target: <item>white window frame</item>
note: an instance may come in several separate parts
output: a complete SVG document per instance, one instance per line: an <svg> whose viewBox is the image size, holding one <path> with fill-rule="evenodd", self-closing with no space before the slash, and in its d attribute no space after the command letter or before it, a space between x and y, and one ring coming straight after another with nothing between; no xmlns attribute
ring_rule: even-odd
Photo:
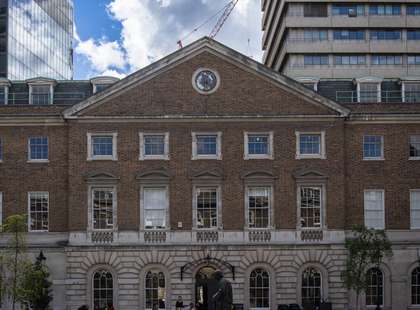
<svg viewBox="0 0 420 310"><path fill-rule="evenodd" d="M366 189L365 188L363 197L364 215L364 225L369 228L380 229L385 229L385 190L383 189ZM382 207L381 205L382 213L382 219L381 227L374 227L366 223L366 214L371 210L367 210L366 207L366 194L369 192L381 192L382 194ZM372 212L376 212L376 209L375 211Z"/></svg>
<svg viewBox="0 0 420 310"><path fill-rule="evenodd" d="M222 229L222 205L221 190L221 186L219 185L210 184L206 185L205 184L195 185L193 187L193 228L200 231L205 230L217 230ZM198 189L201 189L199 188L208 189L216 189L217 196L216 199L217 203L216 210L216 215L217 223L216 227L204 228L198 227L198 216L197 201L197 197Z"/></svg>
<svg viewBox="0 0 420 310"><path fill-rule="evenodd" d="M272 218L273 220L273 209L274 211L273 204L274 201L273 196L273 186L271 185L264 185L248 184L245 188L245 212L246 225L247 229L254 230L261 230L272 229L273 227L272 222L273 224ZM261 228L254 227L250 227L249 210L249 192L251 188L262 188L269 189L269 200L268 219L268 223L267 227L259 227Z"/></svg>
<svg viewBox="0 0 420 310"><path fill-rule="evenodd" d="M96 94L98 91L97 86L100 85L108 86L109 87L119 81L119 78L108 76L99 76L92 78L90 81L93 87L92 92L93 90L93 94Z"/></svg>
<svg viewBox="0 0 420 310"><path fill-rule="evenodd" d="M386 277L385 279L385 273L383 269L379 267L371 267L365 272L367 273L372 269L376 269L376 268L381 272L382 282L382 298L380 306L383 308L385 307L385 293L386 295L385 286ZM366 306L367 309L376 309L377 305L366 305ZM365 304L366 304L366 298L367 300L366 291L364 300ZM411 289L411 277L410 279L410 291ZM411 298L411 294L410 292L410 296Z"/></svg>
<svg viewBox="0 0 420 310"><path fill-rule="evenodd" d="M325 222L326 216L326 188L324 184L320 183L302 183L297 185L297 225L298 229L303 230L321 230L325 228L326 228ZM320 226L318 227L303 227L302 225L301 218L302 220L301 213L301 188L316 188L320 189L320 194L321 198L320 205Z"/></svg>
<svg viewBox="0 0 420 310"><path fill-rule="evenodd" d="M113 271L107 268L108 267L104 265L102 266L101 264L101 266L93 271L90 276L91 288L90 287L91 293L91 306L93 310L94 308L95 300L94 295L95 297L95 288L94 279L95 275L99 272L104 272L104 271L111 274L112 278L112 288L113 304L117 304L117 296L116 285L116 280L115 275Z"/></svg>
<svg viewBox="0 0 420 310"><path fill-rule="evenodd" d="M420 160L420 156L411 156L410 153L411 137L420 137L420 135L409 135L409 160Z"/></svg>
<svg viewBox="0 0 420 310"><path fill-rule="evenodd" d="M402 97L402 101L405 102L406 102L406 85L409 84L420 84L420 80L411 80L409 81L402 81L401 85Z"/></svg>
<svg viewBox="0 0 420 310"><path fill-rule="evenodd" d="M3 192L0 192L0 225L4 224L3 223Z"/></svg>
<svg viewBox="0 0 420 310"><path fill-rule="evenodd" d="M100 160L109 160L116 161L118 160L117 151L117 139L118 133L114 132L97 132L93 133L89 132L87 134L87 161ZM112 140L113 154L111 155L93 155L93 149L92 144L93 140L92 138L96 136L112 136Z"/></svg>
<svg viewBox="0 0 420 310"><path fill-rule="evenodd" d="M139 160L169 160L169 132L150 132L152 133L146 132L140 132L139 135ZM164 154L160 155L146 155L145 152L145 144L144 140L145 136L164 136Z"/></svg>
<svg viewBox="0 0 420 310"><path fill-rule="evenodd" d="M360 85L365 83L370 84L376 84L377 86L377 101L375 102L380 103L381 101L381 90L382 78L372 77L363 77L365 78L361 78L354 80L356 81L357 93L357 102L361 103L361 92Z"/></svg>
<svg viewBox="0 0 420 310"><path fill-rule="evenodd" d="M312 90L316 92L318 91L318 84L320 80L320 78L316 77L299 77L295 79L304 86L308 88L310 88L306 85L311 84L312 86Z"/></svg>
<svg viewBox="0 0 420 310"><path fill-rule="evenodd" d="M305 269L303 269L301 274L300 275L301 279L300 280L300 287L298 288L300 291L300 295L301 299L300 300L303 304L303 299L305 298L302 293L304 289L319 288L320 294L321 295L320 298L322 300L324 296L323 295L323 289L324 291L323 283L324 279L323 278L323 274L321 270L315 266L308 265ZM319 274L320 280L320 285L319 287L315 286L303 286L303 277L305 273L308 270L313 270L317 273Z"/></svg>
<svg viewBox="0 0 420 310"><path fill-rule="evenodd" d="M27 158L27 162L30 163L48 163L49 161L50 149L49 140L48 136L29 136L27 142L27 151L28 153ZM31 156L31 144L30 142L32 138L47 138L47 149L48 147L47 159L32 159Z"/></svg>
<svg viewBox="0 0 420 310"><path fill-rule="evenodd" d="M0 137L0 163L3 163L4 151L4 146L3 139L4 138Z"/></svg>
<svg viewBox="0 0 420 310"><path fill-rule="evenodd" d="M165 282L165 308L160 308L159 306L157 310L161 310L170 309L169 305L168 304L169 299L168 298L168 279L165 272L162 269L158 268L153 268L146 270L144 274L144 285L143 289L144 303L144 309L147 310L154 310L146 307L147 303L146 294L147 296L146 291L149 290L153 289L154 291L154 288L148 288L146 284L147 278L148 273L156 274L157 272L158 276L161 272L163 274ZM158 285L158 290L159 288L159 283Z"/></svg>
<svg viewBox="0 0 420 310"><path fill-rule="evenodd" d="M141 185L140 192L140 213L141 217L140 222L140 226L141 230L153 231L154 230L165 230L169 229L170 225L170 217L169 219L170 213L169 211L170 207L170 200L169 187L168 185L154 184L143 184L145 185ZM165 227L163 228L146 228L145 223L145 212L144 191L146 189L164 189L166 192L165 218Z"/></svg>
<svg viewBox="0 0 420 310"><path fill-rule="evenodd" d="M245 160L254 159L271 159L271 161L274 157L273 142L273 131L265 132L246 132L248 131L244 132L244 158ZM268 136L268 153L266 154L249 154L249 135L264 135Z"/></svg>
<svg viewBox="0 0 420 310"><path fill-rule="evenodd" d="M88 228L92 231L116 231L117 229L117 189L115 185L106 185L103 184L99 185L93 185L89 186L88 191L88 204L89 208L88 213ZM113 194L113 226L112 228L102 229L98 229L94 228L94 214L93 210L94 194L95 191L111 191Z"/></svg>
<svg viewBox="0 0 420 310"><path fill-rule="evenodd" d="M50 202L49 192L43 191L32 191L27 193L27 210L28 214L27 221L28 231L37 233L40 232L47 232L49 231L50 219L50 214L49 210ZM31 227L31 196L33 195L46 195L48 200L47 212L48 214L48 228L45 230L32 230Z"/></svg>
<svg viewBox="0 0 420 310"><path fill-rule="evenodd" d="M192 132L192 160L208 159L221 160L222 158L222 132L218 131L220 132ZM201 136L202 135L215 135L217 136L216 143L216 154L202 155L197 154L197 136Z"/></svg>
<svg viewBox="0 0 420 310"><path fill-rule="evenodd" d="M296 138L296 159L326 159L326 144L325 135L326 135L325 131L297 131L295 132ZM320 153L318 154L301 154L300 149L300 136L303 135L320 135Z"/></svg>
<svg viewBox="0 0 420 310"><path fill-rule="evenodd" d="M5 86L4 84L2 85L0 80L0 87L3 87L4 89L4 105L8 105L8 100L9 86L11 85L6 84Z"/></svg>
<svg viewBox="0 0 420 310"><path fill-rule="evenodd" d="M272 291L271 293L272 287L271 282L271 275L268 269L266 268L256 266L258 267L253 268L249 274L247 278L249 288L248 291L252 289L268 289L268 308L266 307L254 307L256 308L249 307L250 310L267 310L271 309L272 302L271 297ZM253 272L257 270L258 269L260 269L264 271L268 276L268 287L261 286L259 287L251 287L251 276ZM248 296L248 302L250 306L251 304L251 296Z"/></svg>
<svg viewBox="0 0 420 310"><path fill-rule="evenodd" d="M43 83L29 84L29 104L32 105L34 104L32 95L33 93L33 87L40 86L49 86L49 105L52 105L54 100L53 101L54 95L54 85L55 84L46 82L47 83Z"/></svg>
<svg viewBox="0 0 420 310"><path fill-rule="evenodd" d="M419 201L419 205L417 209L414 208L414 203L413 199L412 194L416 193L420 194L420 189L411 189L409 190L410 200L410 229L415 230L420 229L420 220L419 218L418 223L419 224L415 225L413 217L413 211L415 211L419 213L420 215L420 199Z"/></svg>
<svg viewBox="0 0 420 310"><path fill-rule="evenodd" d="M384 137L383 135L367 134L365 135L363 135L362 148L363 161L364 160L368 161L377 160L385 160L384 155ZM381 155L378 157L365 157L364 151L365 139L366 136L377 136L381 137Z"/></svg>

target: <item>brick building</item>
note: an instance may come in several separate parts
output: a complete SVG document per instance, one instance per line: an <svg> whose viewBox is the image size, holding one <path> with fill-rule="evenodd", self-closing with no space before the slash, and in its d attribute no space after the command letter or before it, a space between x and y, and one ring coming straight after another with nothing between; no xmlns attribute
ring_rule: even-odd
<svg viewBox="0 0 420 310"><path fill-rule="evenodd" d="M3 219L14 213L28 213L28 241L33 255L43 249L51 270L54 287L54 309L76 309L84 303L93 308L111 302L119 309L174 309L177 297L182 295L185 305L192 301L202 304L202 309L214 309L208 298L214 288L210 275L218 267L232 283L235 304L243 304L245 309L277 309L278 304L318 304L323 298L332 303L334 309L345 309L354 303L354 296L345 290L340 276L345 266L344 239L354 223L386 229L393 243L394 255L377 270L371 269L368 293L362 299L363 305L375 305L378 291L385 309L406 309L420 304L419 232L420 186L418 163L420 156L420 105L410 103L339 104L268 68L208 38L204 38L119 81L100 77L91 81L57 81L39 78L24 82L1 81L5 96L0 111L1 164L0 169L1 214ZM17 101L14 93L27 94Z"/></svg>

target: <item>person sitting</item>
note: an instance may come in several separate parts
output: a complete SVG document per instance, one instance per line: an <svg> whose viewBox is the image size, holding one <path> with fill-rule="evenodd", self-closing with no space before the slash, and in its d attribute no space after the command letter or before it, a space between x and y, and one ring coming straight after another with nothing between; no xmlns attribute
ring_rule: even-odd
<svg viewBox="0 0 420 310"><path fill-rule="evenodd" d="M184 308L182 296L178 296L178 298L176 302L175 308L177 309L175 310L182 310Z"/></svg>

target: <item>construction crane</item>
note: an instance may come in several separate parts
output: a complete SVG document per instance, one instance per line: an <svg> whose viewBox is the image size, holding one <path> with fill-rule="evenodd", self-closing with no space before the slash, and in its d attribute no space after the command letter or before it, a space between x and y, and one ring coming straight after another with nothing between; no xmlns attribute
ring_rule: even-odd
<svg viewBox="0 0 420 310"><path fill-rule="evenodd" d="M211 38L215 38L215 37L223 26L227 19L230 15L235 7L239 0L232 0L227 4L225 9L222 15L219 19L214 27L211 32L209 36Z"/></svg>
<svg viewBox="0 0 420 310"><path fill-rule="evenodd" d="M216 24L212 30L209 36L211 38L215 38L232 12L239 0L230 0L224 7L209 18L200 25L197 27L183 38L177 41L179 48L183 48L183 43L181 43L193 33L197 31L202 27L208 23L214 18L222 12L223 12Z"/></svg>

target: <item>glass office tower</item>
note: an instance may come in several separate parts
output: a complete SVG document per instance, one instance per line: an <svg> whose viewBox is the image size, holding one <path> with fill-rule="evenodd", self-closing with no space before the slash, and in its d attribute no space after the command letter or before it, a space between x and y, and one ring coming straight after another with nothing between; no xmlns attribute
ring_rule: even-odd
<svg viewBox="0 0 420 310"><path fill-rule="evenodd" d="M60 80L72 79L73 73L73 53L72 49L73 39L73 5L72 0L0 0L0 77L6 77L12 80L23 80L36 77L45 77Z"/></svg>

